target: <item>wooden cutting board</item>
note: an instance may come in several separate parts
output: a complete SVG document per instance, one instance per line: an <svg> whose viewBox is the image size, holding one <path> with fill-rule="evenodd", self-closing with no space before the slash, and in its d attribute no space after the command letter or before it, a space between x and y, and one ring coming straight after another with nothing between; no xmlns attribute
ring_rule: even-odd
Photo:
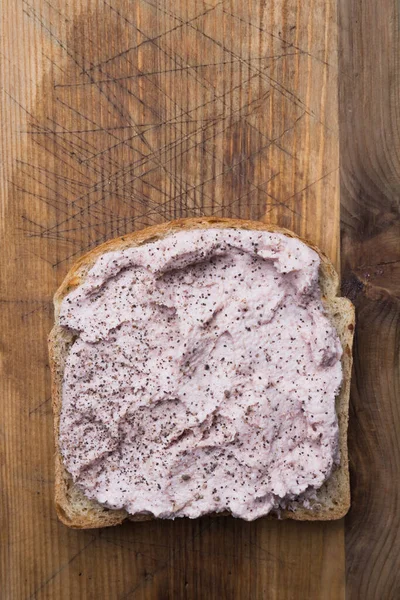
<svg viewBox="0 0 400 600"><path fill-rule="evenodd" d="M290 228L318 244L338 266L339 238L337 59L336 0L130 0L20 0L3 0L2 64L4 85L1 137L2 165L1 269L4 285L1 291L2 323L6 336L3 438L8 466L4 478L0 528L7 548L2 564L6 598L84 598L339 599L344 598L344 522L320 523L272 522L262 519L252 524L229 518L132 523L104 531L70 531L57 521L53 504L53 436L46 338L52 323L52 295L74 259L102 241L154 223L185 216L217 215L266 220Z"/></svg>

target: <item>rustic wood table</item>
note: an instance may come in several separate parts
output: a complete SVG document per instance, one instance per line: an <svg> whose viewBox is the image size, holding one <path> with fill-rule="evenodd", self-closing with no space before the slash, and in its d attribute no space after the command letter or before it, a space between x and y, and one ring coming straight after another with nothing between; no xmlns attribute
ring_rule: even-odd
<svg viewBox="0 0 400 600"><path fill-rule="evenodd" d="M1 347L0 495L1 599L239 599L316 600L352 598L386 600L400 598L400 405L399 401L400 263L400 133L399 12L395 0L314 0L2 0L0 58L1 87L0 160L1 218L0 291ZM52 295L73 261L85 251L107 239L147 225L178 217L212 214L265 220L289 227L320 245L342 272L343 291L357 306L357 322L349 438L353 506L347 518L333 523L243 522L230 518L131 523L109 530L71 531L57 521L53 503L53 444L49 373L46 340L52 321Z"/></svg>

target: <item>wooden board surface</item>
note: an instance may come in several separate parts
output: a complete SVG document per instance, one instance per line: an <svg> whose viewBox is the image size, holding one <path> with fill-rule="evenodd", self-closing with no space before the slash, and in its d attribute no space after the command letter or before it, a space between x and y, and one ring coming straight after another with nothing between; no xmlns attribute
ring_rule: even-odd
<svg viewBox="0 0 400 600"><path fill-rule="evenodd" d="M267 522L245 523L230 518L166 523L129 523L108 531L72 532L57 522L53 505L53 447L46 338L52 322L51 296L70 265L82 252L109 238L143 226L179 216L221 215L270 220L295 230L319 244L338 265L339 251L337 14L334 0L314 0L306 4L291 0L171 1L83 0L3 0L0 58L2 78L1 115L1 235L2 419L0 437L2 447L1 578L5 598L310 598L343 598L345 589L344 522L321 524ZM360 569L360 553L355 534L348 533L354 563ZM361 578L351 570L354 591Z"/></svg>
<svg viewBox="0 0 400 600"><path fill-rule="evenodd" d="M400 436L400 154L400 80L399 63L400 41L399 5L391 0L359 2L340 2L340 65L341 69L340 98L342 187L341 191L342 261L343 292L351 298L356 307L356 329L351 399L349 447L352 489L352 508L346 520L346 589L348 598L394 600L400 597Z"/></svg>

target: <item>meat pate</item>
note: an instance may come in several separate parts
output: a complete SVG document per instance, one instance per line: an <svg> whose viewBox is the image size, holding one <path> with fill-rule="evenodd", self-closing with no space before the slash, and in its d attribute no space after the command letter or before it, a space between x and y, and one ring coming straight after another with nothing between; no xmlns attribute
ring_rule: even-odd
<svg viewBox="0 0 400 600"><path fill-rule="evenodd" d="M59 443L65 465L76 484L87 497L113 509L125 508L130 514L150 513L159 518L196 517L213 512L227 511L249 521L288 505L300 496L304 501L324 483L339 460L338 429L335 401L342 379L340 340L324 309L319 284L319 255L302 242L278 233L232 229L198 229L176 233L158 241L103 254L89 271L83 283L66 296L61 304L60 324L76 336L66 359L63 383Z"/></svg>

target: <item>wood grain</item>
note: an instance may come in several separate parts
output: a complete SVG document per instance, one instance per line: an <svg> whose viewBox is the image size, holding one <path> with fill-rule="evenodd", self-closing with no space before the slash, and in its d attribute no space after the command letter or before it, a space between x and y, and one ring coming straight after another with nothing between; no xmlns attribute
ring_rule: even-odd
<svg viewBox="0 0 400 600"><path fill-rule="evenodd" d="M53 504L53 440L46 338L52 324L52 295L74 259L102 241L143 226L179 216L216 215L266 219L297 231L317 244L338 264L339 238L337 64L337 14L334 0L312 0L304 4L295 0L91 0L3 0L1 56L3 86L1 99L2 209L1 297L2 419L0 434L2 449L1 566L4 597L13 599L40 598L204 598L339 599L344 597L344 523L287 523L260 521L248 524L230 518L166 523L128 523L113 530L82 532L68 530L57 521Z"/></svg>
<svg viewBox="0 0 400 600"><path fill-rule="evenodd" d="M363 3L342 1L340 6L341 42L341 69L345 75L340 84L342 167L342 259L343 290L356 304L357 320L354 355L354 375L352 389L349 445L352 487L352 508L346 522L347 596L353 598L394 600L400 597L400 447L399 442L400 420L400 227L400 142L399 13L394 2L369 0Z"/></svg>

